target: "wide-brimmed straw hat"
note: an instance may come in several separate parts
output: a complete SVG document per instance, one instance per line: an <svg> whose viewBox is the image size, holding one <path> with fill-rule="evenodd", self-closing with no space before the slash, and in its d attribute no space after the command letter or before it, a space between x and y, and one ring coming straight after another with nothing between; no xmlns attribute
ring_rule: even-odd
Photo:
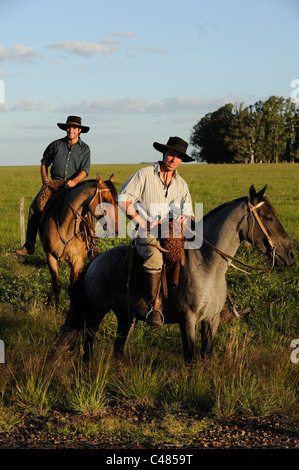
<svg viewBox="0 0 299 470"><path fill-rule="evenodd" d="M57 123L57 125L60 129L64 130L68 130L66 129L71 126L75 126L81 128L81 132L83 133L87 133L88 132L90 128L86 126L82 126L81 121L81 117L77 116L68 116L66 123Z"/></svg>
<svg viewBox="0 0 299 470"><path fill-rule="evenodd" d="M181 157L183 162L188 162L195 161L193 158L186 154L187 146L188 148L188 143L179 137L170 137L166 145L156 142L153 143L153 147L160 152L164 153L166 151L170 149L180 154L180 158Z"/></svg>

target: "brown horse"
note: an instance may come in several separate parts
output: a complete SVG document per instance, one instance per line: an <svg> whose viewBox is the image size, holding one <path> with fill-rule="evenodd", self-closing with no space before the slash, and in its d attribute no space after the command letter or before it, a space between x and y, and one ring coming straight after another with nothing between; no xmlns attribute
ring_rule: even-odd
<svg viewBox="0 0 299 470"><path fill-rule="evenodd" d="M58 272L58 262L67 261L71 268L69 291L84 266L84 261L90 248L93 244L93 238L96 238L95 231L95 224L91 224L88 218L89 213L98 220L103 222L104 229L114 229L117 233L118 209L116 200L117 192L113 184L115 175L111 175L109 180L103 181L98 175L96 180L85 180L71 189L67 189L55 199L51 206L42 216L39 225L39 236L47 257L47 261L51 275L51 287L48 298L48 304L53 305L55 299L56 311L59 306L59 296L61 288ZM106 236L116 236L107 231Z"/></svg>

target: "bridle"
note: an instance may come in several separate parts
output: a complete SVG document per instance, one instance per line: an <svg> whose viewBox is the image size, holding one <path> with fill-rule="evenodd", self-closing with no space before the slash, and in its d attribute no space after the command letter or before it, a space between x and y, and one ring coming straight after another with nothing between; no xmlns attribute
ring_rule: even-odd
<svg viewBox="0 0 299 470"><path fill-rule="evenodd" d="M248 199L248 206L251 214L253 218L252 235L252 243L254 247L253 229L255 221L257 222L262 231L266 237L271 249L272 264L270 268L258 267L253 266L245 263L238 259L218 249L218 248L203 237L200 236L203 242L211 248L220 255L235 262L244 266L245 267L253 269L260 272L255 274L262 274L269 271L274 267L276 254L276 248L261 220L256 211L260 207L266 202L262 201L256 205L251 204ZM252 274L238 267L231 263L230 266L237 270L238 270L249 275L253 275Z"/></svg>
<svg viewBox="0 0 299 470"><path fill-rule="evenodd" d="M253 218L254 223L256 221L264 234L265 235L270 246L272 259L272 265L271 270L274 266L276 254L276 247L268 233L259 216L257 213L257 209L262 206L265 202L266 201L262 201L257 204L256 206L252 205L248 200L248 205ZM254 225L253 223L252 230L252 239L253 245L254 247L254 242L253 231Z"/></svg>
<svg viewBox="0 0 299 470"><path fill-rule="evenodd" d="M105 216L107 211L105 209L100 216L95 216L95 211L91 207L95 200L98 194L99 196L100 204L102 204L103 200L102 196L102 192L109 191L109 188L101 188L97 186L94 194L91 200L88 205L88 208L94 217L99 219ZM68 199L68 203L74 215L75 221L78 217L84 224L83 226L86 239L87 239L86 234L86 230L91 228L91 223L76 210L72 205L70 201L68 188L67 187ZM67 245L75 238L76 238L81 234L77 232L75 227L75 232L73 236L69 240L65 241L62 237L60 233L58 221L58 213L57 216L56 225L58 234L64 246L63 251L59 257L60 259L63 255ZM76 221L75 226L76 228Z"/></svg>
<svg viewBox="0 0 299 470"><path fill-rule="evenodd" d="M102 192L109 191L109 188L105 188L101 189L101 188L97 186L95 193L90 202L88 206L89 209L96 218L98 217L95 215L95 211L92 206L98 194L100 196L99 199L99 204L102 204L103 202ZM104 210L102 215L101 213L100 218L104 216L105 216L107 211ZM98 205L97 203L96 207Z"/></svg>

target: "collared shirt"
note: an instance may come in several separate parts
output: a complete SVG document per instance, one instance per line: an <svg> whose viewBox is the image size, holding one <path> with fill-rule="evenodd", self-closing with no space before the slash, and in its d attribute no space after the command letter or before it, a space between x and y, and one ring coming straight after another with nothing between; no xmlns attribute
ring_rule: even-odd
<svg viewBox="0 0 299 470"><path fill-rule="evenodd" d="M166 185L162 177L160 169L160 161L152 166L143 168L134 173L123 186L120 191L118 198L119 201L128 201L134 204L140 214L143 214L147 220L153 220L157 218L161 219L172 211L179 214L183 213L187 215L193 215L192 206L192 202L187 183L178 173L176 170L169 185Z"/></svg>
<svg viewBox="0 0 299 470"><path fill-rule="evenodd" d="M89 175L90 163L90 149L88 145L79 138L78 142L71 146L69 145L66 137L54 141L50 143L44 152L41 162L43 164L47 167L51 166L51 179L72 179L83 170Z"/></svg>

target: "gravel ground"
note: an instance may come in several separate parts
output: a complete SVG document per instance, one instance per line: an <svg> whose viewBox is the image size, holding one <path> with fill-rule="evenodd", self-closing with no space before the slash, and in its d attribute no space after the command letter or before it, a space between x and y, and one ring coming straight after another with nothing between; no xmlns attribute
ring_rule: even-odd
<svg viewBox="0 0 299 470"><path fill-rule="evenodd" d="M166 435L163 443L155 444L151 442L149 437L144 436L143 442L132 441L126 436L119 436L115 437L115 433L107 433L99 434L95 437L85 437L81 435L60 434L45 434L45 423L48 418L27 416L24 421L15 426L13 430L0 433L0 449L138 449L146 449L150 450L157 449L191 449L293 449L299 450L299 433L289 429L280 421L274 417L260 417L256 418L246 417L241 417L224 421L213 419L209 421L209 425L203 430L191 436L181 436L180 442L189 442L185 444L176 445L168 441ZM156 420L160 414L159 410L150 410L143 408L130 407L122 411L118 410L118 414L125 418L129 422L140 423L145 421L150 423L151 419ZM194 415L192 419L202 419L202 416ZM60 419L61 414L55 412L56 419ZM109 412L112 414L115 410Z"/></svg>

